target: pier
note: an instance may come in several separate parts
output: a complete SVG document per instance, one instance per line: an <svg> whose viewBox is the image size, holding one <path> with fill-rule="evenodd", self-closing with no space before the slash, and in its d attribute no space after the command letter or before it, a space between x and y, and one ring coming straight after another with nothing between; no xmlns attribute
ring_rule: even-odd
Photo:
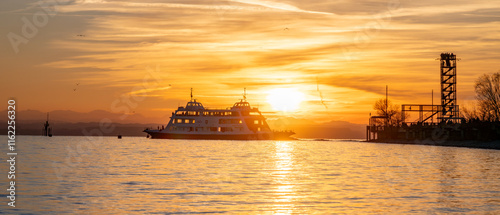
<svg viewBox="0 0 500 215"><path fill-rule="evenodd" d="M457 105L457 57L452 53L442 53L439 58L440 62L440 77L441 95L440 104L405 104L401 105L401 122L390 122L389 115L371 116L369 120L369 124L366 129L366 141L373 142L398 143L413 144L438 145L457 146L500 149L500 122L490 122L471 119L467 120L461 117L459 105ZM387 106L387 93L386 95L386 108Z"/></svg>

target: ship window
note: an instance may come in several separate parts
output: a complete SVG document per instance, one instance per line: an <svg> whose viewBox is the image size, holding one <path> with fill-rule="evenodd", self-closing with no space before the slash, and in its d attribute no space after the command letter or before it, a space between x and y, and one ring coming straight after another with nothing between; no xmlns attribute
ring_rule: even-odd
<svg viewBox="0 0 500 215"><path fill-rule="evenodd" d="M189 127L189 131L193 131L193 127ZM259 129L260 129L260 128L259 127Z"/></svg>
<svg viewBox="0 0 500 215"><path fill-rule="evenodd" d="M197 120L193 119L191 120L193 124L197 122L195 121Z"/></svg>
<svg viewBox="0 0 500 215"><path fill-rule="evenodd" d="M250 112L250 115L260 115L260 113L258 112Z"/></svg>
<svg viewBox="0 0 500 215"><path fill-rule="evenodd" d="M217 127L210 127L210 131L217 131Z"/></svg>
<svg viewBox="0 0 500 215"><path fill-rule="evenodd" d="M239 124L242 124L242 120L239 120Z"/></svg>
<svg viewBox="0 0 500 215"><path fill-rule="evenodd" d="M221 130L221 127L217 127L217 131L220 132L221 132L222 128Z"/></svg>
<svg viewBox="0 0 500 215"><path fill-rule="evenodd" d="M259 120L254 120L254 124L259 124Z"/></svg>
<svg viewBox="0 0 500 215"><path fill-rule="evenodd" d="M189 119L184 119L184 123L189 123Z"/></svg>
<svg viewBox="0 0 500 215"><path fill-rule="evenodd" d="M223 132L230 132L234 130L230 127L220 127L220 131Z"/></svg>
<svg viewBox="0 0 500 215"><path fill-rule="evenodd" d="M182 119L177 119L177 123L182 123Z"/></svg>
<svg viewBox="0 0 500 215"><path fill-rule="evenodd" d="M257 131L261 131L261 128L259 127L258 126Z"/></svg>

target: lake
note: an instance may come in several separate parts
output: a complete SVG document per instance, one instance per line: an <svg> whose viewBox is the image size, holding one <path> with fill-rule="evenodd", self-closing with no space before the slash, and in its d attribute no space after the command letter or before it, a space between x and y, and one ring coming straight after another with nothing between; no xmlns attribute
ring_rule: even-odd
<svg viewBox="0 0 500 215"><path fill-rule="evenodd" d="M442 214L447 213L500 214L500 150L371 143L352 140L310 141L235 141L191 140L155 140L137 137L65 137L17 136L16 189L16 209L7 206L8 171L9 167L6 148L3 153L2 180L4 201L1 211L7 213L41 214L45 213L66 214L241 214L324 214L347 213L380 214L395 213ZM2 136L4 142L7 146L7 136Z"/></svg>

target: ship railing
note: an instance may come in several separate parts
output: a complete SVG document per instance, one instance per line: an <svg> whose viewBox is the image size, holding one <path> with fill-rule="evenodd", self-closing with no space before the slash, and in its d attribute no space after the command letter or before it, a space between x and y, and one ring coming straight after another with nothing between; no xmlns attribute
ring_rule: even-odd
<svg viewBox="0 0 500 215"><path fill-rule="evenodd" d="M231 110L231 107L224 107L226 108L222 107L221 108L215 107L209 107L211 108L206 108L204 109L208 111L212 111L227 110Z"/></svg>

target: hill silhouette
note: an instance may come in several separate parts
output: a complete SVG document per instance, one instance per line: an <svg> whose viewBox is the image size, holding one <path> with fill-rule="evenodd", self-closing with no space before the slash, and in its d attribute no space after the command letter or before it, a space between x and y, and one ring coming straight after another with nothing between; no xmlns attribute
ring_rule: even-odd
<svg viewBox="0 0 500 215"><path fill-rule="evenodd" d="M138 114L127 115L123 120L122 115L103 110L96 110L84 113L67 110L56 110L50 112L50 125L54 135L61 136L67 135L74 136L84 135L91 130L100 129L103 119L114 127L110 132L103 132L103 135L108 136L122 135L125 136L147 136L143 131L146 128L154 128L168 124L170 114L157 118L148 118ZM293 137L300 138L350 139L365 139L365 125L359 124L355 124L343 121L333 121L322 123L317 123L311 120L305 119L299 119L291 117L281 117L277 118L270 118L267 121L272 130L292 130L296 133ZM16 112L16 134L21 135L41 135L43 124L46 120L46 113L36 110L21 110ZM2 133L7 133L6 126L0 129ZM7 117L6 109L0 113ZM0 123L6 123L7 119L3 119Z"/></svg>

